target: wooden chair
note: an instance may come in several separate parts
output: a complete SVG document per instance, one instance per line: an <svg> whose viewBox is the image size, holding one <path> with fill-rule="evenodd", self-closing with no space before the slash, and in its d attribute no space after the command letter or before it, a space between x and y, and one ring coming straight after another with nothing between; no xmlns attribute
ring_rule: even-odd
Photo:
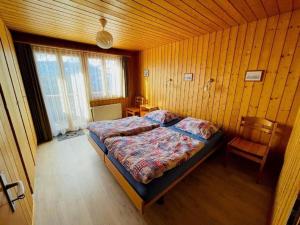
<svg viewBox="0 0 300 225"><path fill-rule="evenodd" d="M135 105L134 107L130 107L126 108L126 117L131 116L140 115L140 105L143 105L145 100L144 101L144 97L138 96L136 97L135 98Z"/></svg>
<svg viewBox="0 0 300 225"><path fill-rule="evenodd" d="M228 158L230 152L253 161L260 164L259 172L257 178L257 183L260 180L269 150L270 150L272 140L276 131L277 123L261 118L251 117L242 117L241 120L239 132L239 136L234 137L227 145L226 152L226 162ZM253 141L254 137L253 133L260 137L260 141L257 140ZM265 143L261 143L263 138Z"/></svg>

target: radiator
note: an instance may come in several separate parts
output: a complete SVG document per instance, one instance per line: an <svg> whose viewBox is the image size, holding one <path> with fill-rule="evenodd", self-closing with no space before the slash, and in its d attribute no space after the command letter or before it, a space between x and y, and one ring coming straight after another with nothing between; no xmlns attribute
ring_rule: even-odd
<svg viewBox="0 0 300 225"><path fill-rule="evenodd" d="M122 118L122 107L120 103L118 103L116 104L105 105L93 107L92 106L91 110L93 121L108 120L110 120Z"/></svg>

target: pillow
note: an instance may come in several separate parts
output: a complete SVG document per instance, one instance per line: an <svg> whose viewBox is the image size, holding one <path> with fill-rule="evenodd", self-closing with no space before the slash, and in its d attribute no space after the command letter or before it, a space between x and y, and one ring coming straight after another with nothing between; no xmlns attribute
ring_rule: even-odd
<svg viewBox="0 0 300 225"><path fill-rule="evenodd" d="M175 125L175 127L186 132L196 135L200 136L201 138L208 139L215 133L218 131L218 128L211 122L204 120L187 117Z"/></svg>
<svg viewBox="0 0 300 225"><path fill-rule="evenodd" d="M150 112L144 116L155 121L159 122L163 124L170 122L173 120L178 118L178 115L177 115L166 110L157 110Z"/></svg>

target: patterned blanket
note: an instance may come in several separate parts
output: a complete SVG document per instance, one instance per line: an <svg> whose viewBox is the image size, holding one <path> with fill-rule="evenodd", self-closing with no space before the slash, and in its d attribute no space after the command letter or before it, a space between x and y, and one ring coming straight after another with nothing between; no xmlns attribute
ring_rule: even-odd
<svg viewBox="0 0 300 225"><path fill-rule="evenodd" d="M155 178L162 176L164 172L177 166L186 161L203 148L204 143L185 135L167 128L161 127L147 132L144 132L134 136L128 136L108 138L105 140L105 144L110 154L111 154L125 167L138 182L148 183Z"/></svg>
<svg viewBox="0 0 300 225"><path fill-rule="evenodd" d="M110 137L121 136L133 135L146 131L153 129L159 126L159 124L157 123L152 122L144 118L136 116L131 116L133 117L128 117L116 120L99 121L90 123L88 127L88 129L97 135L102 142L104 142L106 138Z"/></svg>

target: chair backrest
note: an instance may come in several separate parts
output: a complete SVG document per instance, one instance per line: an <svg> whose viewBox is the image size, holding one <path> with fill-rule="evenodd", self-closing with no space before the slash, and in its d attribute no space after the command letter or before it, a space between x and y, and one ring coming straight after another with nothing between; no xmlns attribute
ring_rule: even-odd
<svg viewBox="0 0 300 225"><path fill-rule="evenodd" d="M239 132L244 138L248 139L252 139L253 134L254 133L250 131L253 131L261 137L263 133L264 137L265 138L260 138L260 140L265 139L264 144L270 146L273 138L275 134L277 127L277 123L263 118L251 117L242 117L241 119Z"/></svg>
<svg viewBox="0 0 300 225"><path fill-rule="evenodd" d="M143 105L145 100L144 101L144 97L140 96L136 96L135 99L135 105L136 107L140 107L140 105Z"/></svg>

